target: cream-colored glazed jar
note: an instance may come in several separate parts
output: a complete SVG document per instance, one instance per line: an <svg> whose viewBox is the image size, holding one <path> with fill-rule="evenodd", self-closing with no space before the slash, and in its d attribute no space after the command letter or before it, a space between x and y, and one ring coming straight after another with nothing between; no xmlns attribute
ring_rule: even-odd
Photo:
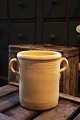
<svg viewBox="0 0 80 120"><path fill-rule="evenodd" d="M16 58L11 59L10 64L10 68L15 74L19 74L20 75L19 88L19 96L21 105L25 107L26 108L33 110L44 110L49 109L56 106L58 104L59 92L59 87L60 73L67 69L68 63L67 59L62 57L61 54L61 53L53 51L34 50L33 50L29 50L31 51L22 51L17 54L18 61ZM19 72L14 70L13 66L14 62L17 62L19 67ZM64 62L66 63L64 67L60 69L60 65L62 61L66 61Z"/></svg>

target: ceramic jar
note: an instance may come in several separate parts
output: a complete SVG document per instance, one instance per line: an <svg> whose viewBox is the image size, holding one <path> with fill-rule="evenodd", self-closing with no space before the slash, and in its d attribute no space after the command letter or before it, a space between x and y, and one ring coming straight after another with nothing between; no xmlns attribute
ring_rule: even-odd
<svg viewBox="0 0 80 120"><path fill-rule="evenodd" d="M18 53L17 54L17 58L14 58L10 60L10 65L9 63L10 68L15 74L19 74L20 75L19 86L19 96L21 105L31 110L44 110L49 109L56 106L58 104L59 94L59 82L61 74L61 72L65 71L68 65L68 63L67 59L62 57L61 53L53 51L37 50L31 50L29 51L22 51ZM19 71L15 71L13 67L14 62L16 62L18 63ZM60 68L60 65L63 60L65 62L65 66L64 64L63 68Z"/></svg>

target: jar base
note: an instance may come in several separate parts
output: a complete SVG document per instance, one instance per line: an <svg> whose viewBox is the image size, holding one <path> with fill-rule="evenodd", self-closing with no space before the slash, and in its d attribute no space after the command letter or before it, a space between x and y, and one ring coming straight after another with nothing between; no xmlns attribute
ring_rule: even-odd
<svg viewBox="0 0 80 120"><path fill-rule="evenodd" d="M41 111L45 111L53 108L57 106L58 102L58 100L47 103L33 103L25 102L23 99L21 102L20 100L20 104L25 108L30 110Z"/></svg>

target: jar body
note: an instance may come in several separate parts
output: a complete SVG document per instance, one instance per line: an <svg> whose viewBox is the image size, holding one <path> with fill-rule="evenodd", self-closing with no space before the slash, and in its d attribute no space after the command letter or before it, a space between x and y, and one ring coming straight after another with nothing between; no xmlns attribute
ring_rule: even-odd
<svg viewBox="0 0 80 120"><path fill-rule="evenodd" d="M40 60L42 61L37 60L39 61L31 60L19 60L20 66L20 71L21 75L20 73L19 89L19 93L20 101L21 105L29 109L34 110L44 110L49 109L56 106L58 104L59 92L59 88L60 72L60 61L59 59L57 60L46 60L44 61Z"/></svg>

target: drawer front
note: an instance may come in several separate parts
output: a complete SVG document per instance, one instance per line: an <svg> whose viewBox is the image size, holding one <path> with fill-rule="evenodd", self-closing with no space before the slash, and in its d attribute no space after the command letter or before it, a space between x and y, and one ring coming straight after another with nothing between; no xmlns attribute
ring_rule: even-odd
<svg viewBox="0 0 80 120"><path fill-rule="evenodd" d="M80 26L80 21L71 21L69 24L69 38L68 45L71 46L76 46L76 47L80 46L80 28L79 24Z"/></svg>
<svg viewBox="0 0 80 120"><path fill-rule="evenodd" d="M7 76L8 74L8 52L6 51L0 51L0 75Z"/></svg>
<svg viewBox="0 0 80 120"><path fill-rule="evenodd" d="M0 19L7 19L7 0L0 0Z"/></svg>
<svg viewBox="0 0 80 120"><path fill-rule="evenodd" d="M9 0L9 17L12 19L25 18L35 18L35 0Z"/></svg>
<svg viewBox="0 0 80 120"><path fill-rule="evenodd" d="M43 43L47 44L48 43L54 44L57 45L67 45L66 34L66 23L60 22L48 22L44 24L44 30Z"/></svg>
<svg viewBox="0 0 80 120"><path fill-rule="evenodd" d="M7 49L8 45L8 24L6 23L0 22L0 47L5 48L6 47Z"/></svg>
<svg viewBox="0 0 80 120"><path fill-rule="evenodd" d="M66 13L67 1L65 0L44 0L44 17L47 18L65 18L66 17Z"/></svg>
<svg viewBox="0 0 80 120"><path fill-rule="evenodd" d="M70 0L70 17L72 17L73 19L73 17L77 18L80 17L80 0Z"/></svg>
<svg viewBox="0 0 80 120"><path fill-rule="evenodd" d="M9 44L24 44L31 43L35 43L35 23L10 23L10 33L9 40Z"/></svg>

